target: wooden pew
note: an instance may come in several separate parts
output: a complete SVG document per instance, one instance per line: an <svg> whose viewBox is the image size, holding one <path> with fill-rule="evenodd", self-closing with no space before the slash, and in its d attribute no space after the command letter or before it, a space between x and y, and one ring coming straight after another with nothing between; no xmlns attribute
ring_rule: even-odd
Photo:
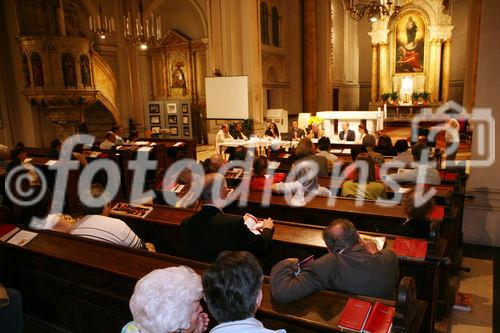
<svg viewBox="0 0 500 333"><path fill-rule="evenodd" d="M36 238L22 248L5 243L0 243L0 257L5 264L0 267L0 271L6 280L2 282L21 291L23 298L25 312L50 327L52 332L74 331L79 332L118 332L124 324L131 320L128 303L136 281L154 269L180 265L189 266L201 275L207 264L176 257L123 247L53 232L41 231ZM337 325L340 315L349 297L359 297L330 291L319 292L287 305L280 305L271 299L268 278L264 278L263 300L256 317L263 321L266 327L273 329L284 328L289 332L339 332ZM393 322L393 332L418 332L425 312L426 302L415 299L411 281L405 279L397 302L363 297L359 298L373 302L378 301L396 307L398 312Z"/></svg>
<svg viewBox="0 0 500 333"><path fill-rule="evenodd" d="M120 215L113 216L122 219L142 238L155 244L158 251L175 255L183 256L183 249L180 225L182 221L196 213L194 210L173 208L159 205L153 205L153 210L144 218ZM281 260L292 257L303 259L312 254L317 258L328 253L322 237L323 227L307 225L298 223L279 221L275 221L275 227L272 250L268 255L259 257L265 273L269 273L272 266ZM418 261L407 259L400 259L400 266L401 276L406 275L414 277L416 281L419 298L428 302L428 307L424 321L423 326L427 328L433 327L440 286L440 272L446 247L446 240L436 239L430 245L425 261ZM363 234L386 237L386 247L391 249L394 243L395 236L382 234L368 233L363 232ZM442 287L446 286L447 280L441 282Z"/></svg>

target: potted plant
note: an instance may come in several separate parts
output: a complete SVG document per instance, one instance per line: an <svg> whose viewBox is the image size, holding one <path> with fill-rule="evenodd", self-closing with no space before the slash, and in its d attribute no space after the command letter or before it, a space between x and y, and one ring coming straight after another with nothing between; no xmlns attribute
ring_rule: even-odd
<svg viewBox="0 0 500 333"><path fill-rule="evenodd" d="M392 101L393 104L396 105L397 105L398 101L398 93L396 92L392 92L390 95L390 97Z"/></svg>
<svg viewBox="0 0 500 333"><path fill-rule="evenodd" d="M430 93L426 91L425 91L421 93L421 97L423 101L424 106L427 106L430 99Z"/></svg>
<svg viewBox="0 0 500 333"><path fill-rule="evenodd" d="M387 103L391 95L391 93L385 93L381 95L382 102L385 104Z"/></svg>
<svg viewBox="0 0 500 333"><path fill-rule="evenodd" d="M413 92L412 95L412 101L414 106L417 106L418 104L419 98L421 94L417 92Z"/></svg>

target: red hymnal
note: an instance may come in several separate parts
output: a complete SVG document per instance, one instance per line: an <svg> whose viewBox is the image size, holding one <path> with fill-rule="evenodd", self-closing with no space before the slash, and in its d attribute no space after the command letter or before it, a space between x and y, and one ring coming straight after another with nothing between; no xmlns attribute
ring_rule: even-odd
<svg viewBox="0 0 500 333"><path fill-rule="evenodd" d="M407 258L412 244L412 239L408 238L404 238L398 237L395 240L392 250L398 257L403 258Z"/></svg>
<svg viewBox="0 0 500 333"><path fill-rule="evenodd" d="M363 332L370 333L386 333L390 331L395 311L395 308L378 302L376 302L372 309L372 310L364 328L363 327Z"/></svg>
<svg viewBox="0 0 500 333"><path fill-rule="evenodd" d="M406 238L396 237L392 250L400 258L418 260L425 260L426 255L427 251L427 240L423 240Z"/></svg>
<svg viewBox="0 0 500 333"><path fill-rule="evenodd" d="M371 306L370 302L362 301L357 299L349 298L347 303L340 317L338 324L339 327L356 331L361 331L367 319L370 312Z"/></svg>
<svg viewBox="0 0 500 333"><path fill-rule="evenodd" d="M409 259L420 260L425 260L426 255L427 251L427 240L422 240L414 239L413 238L412 243L408 256Z"/></svg>
<svg viewBox="0 0 500 333"><path fill-rule="evenodd" d="M20 230L16 225L12 224L0 224L0 241L5 241L7 240L16 233Z"/></svg>
<svg viewBox="0 0 500 333"><path fill-rule="evenodd" d="M444 218L444 206L435 206L432 211L430 215L430 220L435 221L442 221Z"/></svg>

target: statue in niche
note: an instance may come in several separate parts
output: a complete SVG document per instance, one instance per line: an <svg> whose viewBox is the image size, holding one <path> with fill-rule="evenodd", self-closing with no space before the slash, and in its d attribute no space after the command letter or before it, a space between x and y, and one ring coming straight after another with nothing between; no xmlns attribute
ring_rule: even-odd
<svg viewBox="0 0 500 333"><path fill-rule="evenodd" d="M44 85L44 79L43 68L41 58L39 54L35 52L33 52L31 56L31 63L33 72L33 76L34 86L37 87L43 87Z"/></svg>
<svg viewBox="0 0 500 333"><path fill-rule="evenodd" d="M174 88L186 88L186 84L185 75L183 69L182 69L184 64L181 62L177 62L175 66L176 66L172 73L172 82L171 87Z"/></svg>
<svg viewBox="0 0 500 333"><path fill-rule="evenodd" d="M67 53L62 55L62 66L63 78L65 87L72 86L76 86L76 76L75 63L73 55Z"/></svg>
<svg viewBox="0 0 500 333"><path fill-rule="evenodd" d="M416 73L423 72L425 43L425 23L421 16L410 13L400 18L396 24L396 73Z"/></svg>
<svg viewBox="0 0 500 333"><path fill-rule="evenodd" d="M91 78L90 65L88 56L84 55L80 55L80 64L81 76L82 84L85 86L90 86L91 84Z"/></svg>
<svg viewBox="0 0 500 333"><path fill-rule="evenodd" d="M31 81L29 65L28 58L26 54L23 54L22 60L23 72L25 83L25 88L29 88L31 85Z"/></svg>

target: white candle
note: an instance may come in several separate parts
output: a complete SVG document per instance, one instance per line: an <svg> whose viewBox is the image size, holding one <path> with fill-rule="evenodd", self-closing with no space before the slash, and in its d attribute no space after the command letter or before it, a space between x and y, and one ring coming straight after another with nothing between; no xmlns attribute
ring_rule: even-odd
<svg viewBox="0 0 500 333"><path fill-rule="evenodd" d="M113 16L111 19L111 32L115 32L115 22Z"/></svg>
<svg viewBox="0 0 500 333"><path fill-rule="evenodd" d="M92 31L93 31L92 22L92 18L93 17L89 16L89 30Z"/></svg>
<svg viewBox="0 0 500 333"><path fill-rule="evenodd" d="M150 39L149 38L149 20L147 19L145 20L146 30L146 38Z"/></svg>
<svg viewBox="0 0 500 333"><path fill-rule="evenodd" d="M98 15L97 20L97 26L98 30L101 30L101 19L100 15Z"/></svg>
<svg viewBox="0 0 500 333"><path fill-rule="evenodd" d="M387 103L384 103L384 118L387 119Z"/></svg>

